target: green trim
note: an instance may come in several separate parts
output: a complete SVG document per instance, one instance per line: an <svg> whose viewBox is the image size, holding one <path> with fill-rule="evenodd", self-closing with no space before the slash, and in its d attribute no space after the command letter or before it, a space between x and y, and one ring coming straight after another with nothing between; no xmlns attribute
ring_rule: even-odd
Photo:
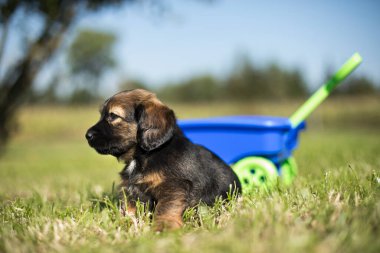
<svg viewBox="0 0 380 253"><path fill-rule="evenodd" d="M330 80L321 87L289 118L293 127L297 126L309 116L316 108L318 106L326 99L333 89L353 71L357 68L362 61L362 57L356 52L335 74Z"/></svg>

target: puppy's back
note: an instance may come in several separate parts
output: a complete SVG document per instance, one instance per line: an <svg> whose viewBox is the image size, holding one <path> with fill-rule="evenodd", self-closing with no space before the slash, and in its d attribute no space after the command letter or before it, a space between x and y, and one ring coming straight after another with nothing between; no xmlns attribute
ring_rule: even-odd
<svg viewBox="0 0 380 253"><path fill-rule="evenodd" d="M226 199L228 192L236 191L236 193L241 193L241 186L239 181L236 175L231 168L226 164L216 155L206 148L200 145L193 144L198 151L199 156L198 157L201 165L200 168L201 171L199 175L200 176L199 180L203 187L200 198L206 203L212 205L215 201L216 197L221 196Z"/></svg>

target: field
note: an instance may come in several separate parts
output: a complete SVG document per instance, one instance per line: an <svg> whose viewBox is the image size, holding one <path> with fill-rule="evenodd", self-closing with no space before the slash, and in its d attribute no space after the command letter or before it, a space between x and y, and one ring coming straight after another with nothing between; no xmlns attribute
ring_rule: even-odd
<svg viewBox="0 0 380 253"><path fill-rule="evenodd" d="M249 194L226 203L216 202L214 207L201 206L197 209L189 209L184 213L185 227L179 231L156 234L151 229L150 215L140 206L137 218L119 216L113 193L114 185L118 183L118 173L123 166L113 158L99 155L87 146L84 136L86 129L98 119L97 106L77 107L41 106L24 108L19 116L20 128L5 153L0 158L0 252L250 252L380 252L380 98L368 98L329 100L318 109L308 122L308 129L301 136L299 147L294 154L299 166L299 174L295 182L288 188L280 184L270 191L252 190ZM223 104L184 105L171 104L179 118L197 117L232 114L267 114L287 116L298 106L299 102L291 102L239 104L227 102Z"/></svg>

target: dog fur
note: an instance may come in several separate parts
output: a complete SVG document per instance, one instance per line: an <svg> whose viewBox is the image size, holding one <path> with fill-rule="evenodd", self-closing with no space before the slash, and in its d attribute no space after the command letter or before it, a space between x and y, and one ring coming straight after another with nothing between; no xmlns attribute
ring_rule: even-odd
<svg viewBox="0 0 380 253"><path fill-rule="evenodd" d="M241 188L239 180L230 167L214 154L204 147L194 144L186 138L177 124L174 112L161 102L153 93L141 89L119 92L104 102L100 112L101 116L99 121L87 131L86 135L89 145L101 154L110 154L125 162L126 166L120 173L122 181L120 188L121 196L125 195L127 200L123 207L123 211L131 214L136 211L136 201L147 203L154 208L155 229L159 231L166 229L176 229L183 225L182 215L186 208L195 206L201 201L211 206L217 197L226 198L228 192L236 190L239 194Z"/></svg>

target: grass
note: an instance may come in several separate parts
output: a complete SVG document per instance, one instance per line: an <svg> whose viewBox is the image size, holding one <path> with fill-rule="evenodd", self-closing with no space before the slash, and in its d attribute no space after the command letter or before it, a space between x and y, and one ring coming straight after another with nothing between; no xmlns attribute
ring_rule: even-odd
<svg viewBox="0 0 380 253"><path fill-rule="evenodd" d="M114 184L118 182L118 172L124 166L111 157L100 156L88 147L84 139L84 132L98 118L96 106L75 108L57 107L34 107L24 109L21 114L19 134L13 139L7 151L0 159L0 252L229 252L380 252L380 165L380 103L378 99L361 98L357 100L331 100L321 106L310 120L308 130L301 134L300 145L294 154L299 166L299 176L289 188L279 185L270 191L252 190L249 194L225 203L219 201L212 207L201 206L197 209L189 209L184 213L185 227L179 231L157 234L151 230L151 215L140 205L137 218L120 216L112 193ZM275 104L244 104L172 105L180 118L208 116L224 114L269 114L287 116L296 108L299 102Z"/></svg>

